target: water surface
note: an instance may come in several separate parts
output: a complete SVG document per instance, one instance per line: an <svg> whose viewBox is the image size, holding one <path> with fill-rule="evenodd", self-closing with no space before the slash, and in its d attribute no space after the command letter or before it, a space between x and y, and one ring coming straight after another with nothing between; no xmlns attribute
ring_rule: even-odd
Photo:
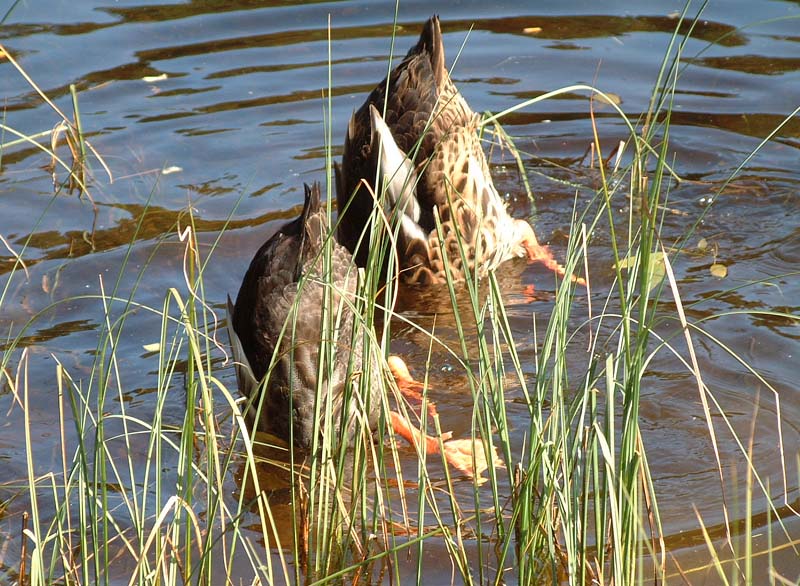
<svg viewBox="0 0 800 586"><path fill-rule="evenodd" d="M164 3L51 0L17 5L0 31L0 40L57 106L70 111L69 84L79 89L82 125L113 171L114 183L93 163L96 217L86 199L64 193L54 200L47 156L29 144L2 151L0 235L25 259L27 271L13 273L2 307L1 326L13 337L22 331L29 354L29 385L36 460L44 472L60 461L53 355L77 378L88 375L104 317L100 300L72 298L112 289L123 261L131 255L118 289L125 296L135 284L138 303L159 308L169 287L183 288L183 247L175 233L190 205L205 252L230 220L207 269L205 293L221 317L226 294L234 295L253 252L302 203L303 183L325 178L328 52L331 56L333 154L338 156L349 116L386 71L393 17L392 4L357 1L307 3L199 1ZM797 380L800 331L796 322L746 313L763 309L798 313L800 246L800 117L793 118L750 160L747 155L800 104L800 8L796 2L736 2L711 2L685 47L672 121L670 156L683 182L671 188L663 235L666 247L678 241L727 178L737 175L716 200L674 268L690 319L727 314L704 323L707 331L756 368L777 395L709 338L696 346L706 383L743 438L755 428L754 461L778 501L797 506L800 403ZM565 1L544 9L519 3L463 1L457 3L401 2L396 54L404 54L433 10L440 12L449 64L464 45L452 75L474 110L498 112L552 89L586 82L619 96L622 108L633 120L646 110L681 4ZM693 505L711 526L722 522L718 471L693 376L665 352L652 363L641 406L642 428L668 539L689 565L704 556ZM587 101L574 93L515 112L502 121L522 152L535 197L529 203L513 161L497 148L492 153L494 179L516 216L528 218L560 258L564 253L573 201L587 202L598 182L584 155L593 138ZM149 413L155 402L154 362L143 346L159 339L159 318L146 310L132 312L117 350L129 413ZM531 314L544 321L552 308L553 281L543 267L516 265L501 274L519 350L533 378L534 347ZM50 129L58 119L8 63L0 60L0 88L6 125L28 134ZM445 352L433 352L431 380L444 424L457 435L469 434L471 403L463 378ZM21 413L7 387L0 389L1 482L26 477ZM589 252L598 304L614 278L607 234L598 233ZM628 136L626 126L610 108L597 105L598 131L606 154ZM401 328L392 344L413 364L425 364L429 341ZM721 461L733 469L743 459L723 424L719 424ZM0 532L16 536L21 505L0 516ZM517 440L527 428L526 408L509 407ZM167 398L179 423L184 399L178 389ZM0 261L5 286L15 258L3 249ZM715 260L729 268L726 279L713 278L707 269ZM227 385L235 386L233 369L218 372ZM616 212L624 222L628 204L621 199ZM781 430L787 468L777 447ZM130 249L144 207L148 213ZM702 252L695 247L702 237L710 245ZM537 290L533 305L527 295L532 283ZM447 338L447 318L438 321ZM790 555L785 571L797 566ZM137 269L148 265L137 284Z"/></svg>

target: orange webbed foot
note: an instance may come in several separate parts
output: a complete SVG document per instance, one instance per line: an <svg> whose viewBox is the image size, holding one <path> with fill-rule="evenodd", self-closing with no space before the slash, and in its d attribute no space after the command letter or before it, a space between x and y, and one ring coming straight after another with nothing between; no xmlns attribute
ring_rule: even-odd
<svg viewBox="0 0 800 586"><path fill-rule="evenodd" d="M390 415L393 431L405 439L410 444L415 447L421 446L427 454L435 454L439 452L439 439L423 433L409 422L408 419L398 412L391 411ZM450 432L443 432L441 436L442 441L448 441L452 435Z"/></svg>
<svg viewBox="0 0 800 586"><path fill-rule="evenodd" d="M480 485L487 480L481 476L491 466L496 467L502 467L503 463L498 454L496 447L492 446L491 462L487 461L485 451L480 443L471 439L452 440L449 432L441 433L441 445L445 459L449 465L469 478L477 478ZM439 438L425 434L416 428L402 415L396 412L390 412L392 426L395 433L401 436L413 446L424 450L428 455L440 453L440 443Z"/></svg>
<svg viewBox="0 0 800 586"><path fill-rule="evenodd" d="M424 385L413 379L403 359L396 355L390 355L387 360L388 365L396 382L398 389L405 399L415 406L420 406L423 402L423 397ZM427 412L429 417L435 417L437 414L436 406L433 402L427 401Z"/></svg>
<svg viewBox="0 0 800 586"><path fill-rule="evenodd" d="M461 439L457 440L450 440L443 443L444 453L446 459L451 466L471 478L477 478L480 485L488 480L482 477L483 473L488 469L490 465L494 468L502 467L503 463L495 446L492 445L491 462L487 461L485 450L481 442L471 439Z"/></svg>
<svg viewBox="0 0 800 586"><path fill-rule="evenodd" d="M491 463L487 462L486 454L481 444L470 439L451 440L451 432L442 433L440 437L431 436L423 433L409 422L407 418L398 412L392 411L390 415L392 427L395 433L405 439L409 444L423 450L428 454L438 454L441 450L449 465L470 478L479 478L479 483L486 482L481 476L490 466L502 466L502 462L494 446L491 458ZM424 386L411 376L406 364L400 357L393 355L388 358L387 362L401 393L408 400L418 405L422 403ZM428 416L436 417L435 404L428 402Z"/></svg>
<svg viewBox="0 0 800 586"><path fill-rule="evenodd" d="M531 226L525 222L523 224L528 228L523 230L525 233L522 239L522 245L526 251L529 262L541 262L546 267L556 273L564 277L568 276L574 282L580 285L586 286L586 282L583 278L572 275L567 275L564 267L555 259L548 246L539 243Z"/></svg>

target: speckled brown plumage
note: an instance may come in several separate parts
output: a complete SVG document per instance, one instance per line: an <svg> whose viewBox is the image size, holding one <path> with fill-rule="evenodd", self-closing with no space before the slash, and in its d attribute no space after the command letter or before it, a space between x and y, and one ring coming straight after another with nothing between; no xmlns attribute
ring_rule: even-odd
<svg viewBox="0 0 800 586"><path fill-rule="evenodd" d="M300 216L282 227L257 251L245 275L234 306L229 303L229 329L240 391L252 401L247 416L252 426L272 433L288 442L292 432L295 445L306 448L312 441L315 393L320 358L319 351L321 338L327 334L333 335L334 344L332 377L322 382L322 393L331 393L334 406L334 421L338 421L348 373L359 377L364 365L361 338L353 335L353 313L351 309L356 283L356 270L349 251L335 242L331 243L330 264L324 261L324 247L330 234L326 217L320 206L319 184L306 188L305 204ZM351 428L356 417L365 416L371 429L376 423L380 406L380 370L376 359L370 358L370 396L368 400L350 399ZM334 329L325 328L323 322L324 296L329 292ZM274 359L275 363L266 386L260 384ZM265 394L256 420L262 387ZM352 384L354 394L359 387ZM358 403L368 403L366 409Z"/></svg>
<svg viewBox="0 0 800 586"><path fill-rule="evenodd" d="M563 272L545 246L539 245L530 224L509 216L504 202L494 187L478 133L479 121L453 83L446 68L439 19L434 16L426 22L418 42L395 69L369 95L365 103L353 114L348 127L341 166L336 166L337 196L340 216L339 235L341 242L351 250L360 265L365 266L369 246L358 246L363 233L368 234L374 199L370 191L378 194L388 215L393 216L398 233L397 250L402 279L408 283L440 283L445 281L445 266L449 266L453 277L460 280L466 271L474 271L478 278L507 259L526 256L531 260L540 260L558 272ZM466 264L462 261L459 243L464 248ZM447 264L442 257L442 249L447 257ZM441 228L437 230L437 214ZM376 175L380 182L376 190Z"/></svg>

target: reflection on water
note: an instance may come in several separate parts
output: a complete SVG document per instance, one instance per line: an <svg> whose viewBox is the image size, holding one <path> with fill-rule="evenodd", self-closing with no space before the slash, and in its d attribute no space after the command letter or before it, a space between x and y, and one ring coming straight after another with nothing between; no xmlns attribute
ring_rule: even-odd
<svg viewBox="0 0 800 586"><path fill-rule="evenodd" d="M111 184L95 164L97 218L85 201L63 193L53 200L49 162L37 148L25 143L2 151L0 236L25 260L27 272L16 271L3 302L2 326L30 347L30 386L37 424L52 425L52 353L77 373L90 371L102 306L90 297L59 304L67 298L98 294L100 277L107 286L127 266L118 288L126 294L137 286L137 302L158 308L168 287L183 288L183 247L174 236L191 211L204 253L216 246L205 274L206 296L222 307L226 294L234 293L253 251L302 201L302 183L324 177L328 19L330 12L333 148L336 156L351 112L386 71L393 8L360 1L290 5L280 2L189 2L157 5L131 1L115 4L54 2L17 5L0 31L0 40L60 108L70 110L69 84L79 89L82 125L117 179ZM797 472L792 455L800 444L800 400L797 393L798 324L760 312L798 313L800 232L797 226L800 174L800 116L792 118L728 185L722 184L799 103L800 71L797 3L711 3L684 49L671 132L673 166L684 181L672 187L664 223L665 247L677 243L719 188L721 192L675 266L688 316L707 319L696 351L707 382L738 432L758 431L753 453L761 474L789 502L797 500ZM476 111L501 111L526 99L575 83L591 83L620 97L624 111L634 119L645 111L677 17L658 3L591 5L568 1L534 13L513 2L469 2L439 6L450 62L467 39L452 76ZM641 408L642 427L668 538L677 548L696 546L696 520L686 504L695 503L709 526L721 523L717 472L696 388L690 373L664 352L653 359ZM529 206L513 160L496 148L493 152L495 182L517 216L533 219L538 236L563 255L574 198L585 203L599 183L584 158L591 136L588 104L581 95L566 94L507 116L503 123L522 152L535 198ZM543 268L510 263L499 276L526 373L534 377L533 313L542 325L553 303L552 279ZM430 378L443 422L457 434L469 433L470 397L462 374L446 351L433 350ZM0 88L6 124L26 134L49 130L57 120L21 77L0 60ZM158 338L159 320L144 310L127 316L130 339L119 340L121 377L151 376L142 347ZM430 297L406 300L407 317L436 328L444 340L455 341L455 329L446 314L431 315L450 300L429 292ZM24 452L18 447L22 418L8 417L0 427L0 454L9 478L24 478ZM410 1L401 5L397 51L403 54L432 9L428 3ZM590 254L595 291L611 286L613 259L605 252L609 234L599 231ZM429 338L399 325L393 347L415 365L427 363ZM612 110L597 104L598 131L607 154L628 131ZM49 431L37 440L38 461L48 462L55 448ZM527 412L511 394L512 429L524 430ZM740 461L735 445L721 437L722 464ZM141 392L130 398L132 408L147 412L155 393ZM775 396L735 358L744 357L777 390ZM2 248L0 271L5 284L16 257ZM709 278L708 267L716 261L728 266L727 279ZM13 413L11 393L0 389L0 411ZM777 448L780 430L791 467L784 471ZM219 371L226 384L235 386L232 369ZM586 312L587 298L577 296L578 314ZM664 334L680 332L678 323L665 325ZM619 222L625 221L626 203L619 201ZM711 340L724 339L728 352ZM181 397L169 398L180 411ZM130 388L153 388L150 381Z"/></svg>

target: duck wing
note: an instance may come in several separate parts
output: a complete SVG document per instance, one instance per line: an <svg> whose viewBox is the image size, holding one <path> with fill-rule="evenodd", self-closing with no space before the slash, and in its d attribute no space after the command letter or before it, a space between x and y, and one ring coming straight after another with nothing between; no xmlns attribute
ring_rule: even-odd
<svg viewBox="0 0 800 586"><path fill-rule="evenodd" d="M252 259L241 284L232 315L233 329L237 335L255 378L260 381L267 372L283 322L277 323L283 317L284 322L288 314L288 309L282 301L288 288L297 281L302 270L304 230L306 219L319 209L319 199L314 200L308 186L303 211L299 217L283 226L261 246Z"/></svg>
<svg viewBox="0 0 800 586"><path fill-rule="evenodd" d="M362 372L361 338L354 338L352 302L356 284L355 270L350 253L334 241L327 257L327 239L331 237L325 212L321 209L319 184L306 187L304 208L299 217L283 226L256 252L245 275L235 304L228 303L229 321L228 328L240 391L252 401L247 419L258 428L287 440L292 436L297 446L309 447L315 430L314 407L320 371L325 375L320 393L329 393L336 413L341 412L345 385L352 359L352 372ZM371 384L370 411L366 414L372 426L377 420L380 384ZM331 365L320 365L320 343L333 343L333 351L323 358L334 360ZM380 372L374 360L370 368L372 382L379 382ZM272 366L266 387L261 382ZM351 398L349 412L358 413ZM325 317L332 320L333 327L325 327ZM322 340L329 334L332 340Z"/></svg>
<svg viewBox="0 0 800 586"><path fill-rule="evenodd" d="M258 381L254 375L248 358L239 337L234 328L234 306L229 295L227 298L227 322L226 327L230 342L238 388L243 395L247 397L255 396L259 385Z"/></svg>
<svg viewBox="0 0 800 586"><path fill-rule="evenodd" d="M433 206L443 203L444 199L436 177L428 177L426 164L444 135L470 122L474 115L450 79L446 66L439 19L435 15L426 22L417 44L411 48L401 63L379 84L374 88L363 105L351 117L346 135L341 166L336 165L337 199L340 214L339 235L343 244L356 253L357 262L363 266L366 261L366 246L358 248L358 242L365 228L369 223L374 204L373 195L361 185L362 179L369 184L376 196L380 195L380 183L376 189L375 179L380 168L376 146L374 116L370 109L377 109L396 146L413 164L419 171L420 177L413 192L419 206L418 222L427 233L435 228Z"/></svg>

